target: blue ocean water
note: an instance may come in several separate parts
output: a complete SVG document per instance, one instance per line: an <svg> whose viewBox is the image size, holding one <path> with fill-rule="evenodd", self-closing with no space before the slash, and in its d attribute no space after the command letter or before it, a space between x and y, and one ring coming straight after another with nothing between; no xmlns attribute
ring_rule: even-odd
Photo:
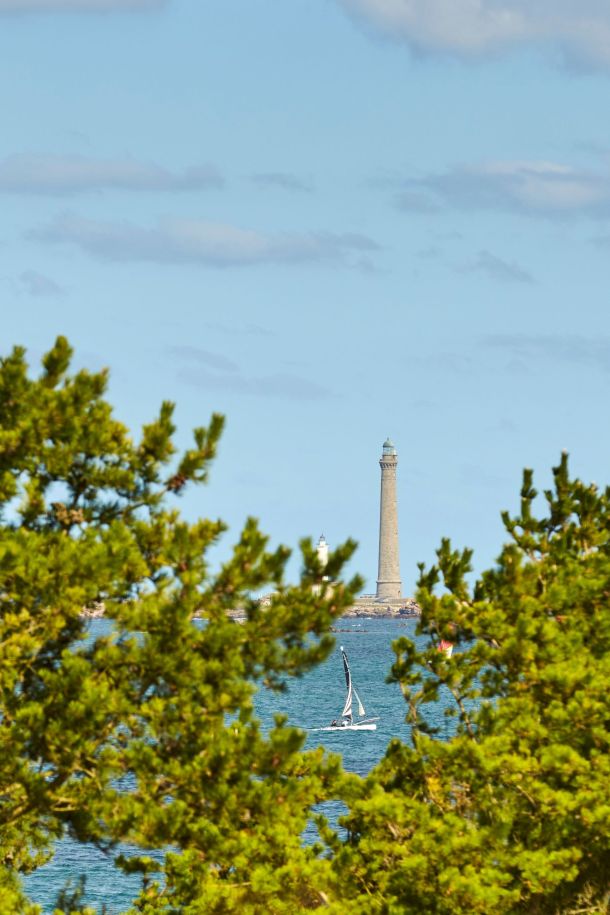
<svg viewBox="0 0 610 915"><path fill-rule="evenodd" d="M416 620L344 618L335 623L336 646L326 662L300 679L292 680L287 691L280 694L261 692L257 698L257 711L263 725L272 725L274 713L288 714L290 724L307 729L306 747L313 748L322 745L331 751L342 754L345 769L364 776L382 757L389 740L396 737L408 743L411 731L405 721L406 707L398 685L386 682L394 657L391 647L393 640L405 635L415 640ZM68 880L77 881L81 874L86 876L86 901L100 908L105 903L109 915L114 915L128 908L140 885L139 877L125 877L113 867L112 860L93 847L64 840L58 843L53 860L26 879L26 887L31 899L41 905L44 913L52 913L58 893ZM379 716L376 731L317 731L340 715L345 697L345 685L339 645L344 646L349 657L354 683L369 715ZM443 702L429 716L432 723L443 726ZM102 631L108 624L101 620L91 622L92 636ZM333 819L340 813L339 807L323 811Z"/></svg>

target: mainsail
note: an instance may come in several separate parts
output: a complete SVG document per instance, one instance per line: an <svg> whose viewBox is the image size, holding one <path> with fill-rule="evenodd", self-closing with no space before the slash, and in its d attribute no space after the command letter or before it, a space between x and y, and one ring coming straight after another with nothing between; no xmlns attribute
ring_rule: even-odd
<svg viewBox="0 0 610 915"><path fill-rule="evenodd" d="M347 656L342 645L341 647L347 691L347 696L341 717L353 720L352 704L354 695L358 704L358 715L361 717L366 714L365 709L356 690L352 684L351 673Z"/></svg>
<svg viewBox="0 0 610 915"><path fill-rule="evenodd" d="M347 657L347 656L342 645L341 647L347 691L346 701L343 709L342 716L344 718L352 719L352 709L353 691L351 679L351 674Z"/></svg>
<svg viewBox="0 0 610 915"><path fill-rule="evenodd" d="M348 658L343 646L340 646L342 656L347 693L346 699L340 719L333 720L328 727L320 729L323 730L338 730L353 731L357 730L368 731L372 731L376 730L378 717L368 718L363 718L366 714L364 706L357 692L353 686L350 668ZM354 721L353 707L354 697L357 703L358 716Z"/></svg>

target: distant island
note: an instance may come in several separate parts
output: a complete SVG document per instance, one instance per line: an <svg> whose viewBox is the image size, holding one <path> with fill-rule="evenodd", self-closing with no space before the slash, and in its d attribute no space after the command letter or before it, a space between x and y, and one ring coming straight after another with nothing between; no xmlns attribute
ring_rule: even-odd
<svg viewBox="0 0 610 915"><path fill-rule="evenodd" d="M352 605L341 616L352 617L401 618L410 617L419 617L421 613L420 607L413 598L402 598L398 600L380 599L373 595L364 595L355 599ZM259 598L259 603L263 608L271 605L273 598L273 594L269 594ZM240 618L244 616L243 610L236 609L229 611L229 615Z"/></svg>
<svg viewBox="0 0 610 915"><path fill-rule="evenodd" d="M366 616L385 617L419 617L421 613L421 609L415 600L411 598L402 598L399 600L382 600L371 595L366 595L356 599L355 604L346 611L345 616L362 617Z"/></svg>
<svg viewBox="0 0 610 915"><path fill-rule="evenodd" d="M374 595L365 595L356 599L353 605L341 615L349 617L407 618L419 616L421 612L419 606L413 598L404 598L399 601L378 600ZM104 603L100 601L87 608L83 608L81 616L87 619L99 619L105 617L105 608ZM227 611L227 615L235 619L242 619L246 616L244 609L239 607ZM262 597L257 601L261 607L270 607L274 596L270 594ZM202 618L206 615L202 612L199 616Z"/></svg>

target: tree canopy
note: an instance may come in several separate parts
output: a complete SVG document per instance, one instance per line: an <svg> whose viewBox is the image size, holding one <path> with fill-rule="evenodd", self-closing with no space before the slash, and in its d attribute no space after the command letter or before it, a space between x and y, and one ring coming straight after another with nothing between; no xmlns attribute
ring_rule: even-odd
<svg viewBox="0 0 610 915"><path fill-rule="evenodd" d="M136 910L148 913L238 911L295 912L316 903L317 854L299 842L311 805L328 796L339 771L338 760L302 751L303 734L281 723L264 736L253 713L253 696L258 684L280 690L286 677L301 674L327 655L333 643L328 627L352 599L360 579L341 585L339 572L355 547L350 541L333 553L324 572L310 541L302 541L302 581L292 586L284 580L288 549L270 550L254 519L248 519L230 558L216 574L210 573L205 553L225 530L222 521L184 522L173 502L191 486L205 482L223 425L222 417L213 416L208 427L195 429L193 447L177 455L173 441L172 405L167 402L135 442L104 400L107 373L69 372L71 348L61 336L44 359L41 376L30 378L23 349L17 348L0 362L0 890L3 914L37 912L23 898L16 876L39 864L62 834L110 848L121 842L142 848L142 854L118 859L121 868L143 872L146 879ZM113 625L110 635L87 641L83 609L102 604ZM275 592L270 607L264 611L252 595L265 587ZM226 612L241 606L246 621L239 626ZM324 573L338 581L332 592L322 580ZM165 851L162 864L148 853L156 848ZM152 879L160 865L164 880Z"/></svg>
<svg viewBox="0 0 610 915"><path fill-rule="evenodd" d="M608 912L610 896L610 551L610 492L570 478L565 453L540 506L530 470L524 472L519 516L502 515L509 538L495 565L470 585L472 551L453 550L449 540L443 540L434 566L420 569L418 600L422 609L419 632L429 636L429 648L420 653L408 639L397 640L392 677L402 685L412 729L412 746L392 740L384 759L363 784L355 785L349 814L345 819L350 838L337 846L337 862L350 876L351 912L458 913L525 913L529 915ZM441 740L427 724L426 710L443 692L453 697L448 713L456 716L454 737ZM436 649L440 637L456 644L451 659Z"/></svg>
<svg viewBox="0 0 610 915"><path fill-rule="evenodd" d="M601 913L609 910L610 876L610 492L570 478L566 455L554 471L554 487L539 497L525 470L518 516L503 515L508 538L494 566L474 579L471 552L442 541L434 566L421 566L417 596L424 650L405 638L397 640L391 678L403 690L410 740L392 740L382 761L364 779L344 771L336 755L303 749L304 735L279 716L269 733L260 728L253 706L257 688L280 691L288 678L304 673L326 657L333 643L329 630L362 586L359 578L341 581L355 544L350 540L334 552L323 570L310 540L301 541L302 573L296 585L285 581L289 549L270 549L254 518L247 520L230 557L218 571L210 570L209 549L226 530L221 520L185 521L177 507L186 491L206 481L223 426L220 416L194 431L193 446L178 454L169 402L134 441L105 398L107 374L70 370L72 348L60 336L33 378L21 347L0 360L0 893L3 914L35 915L18 879L48 858L60 835L95 843L117 857L117 868L142 875L142 889L129 911L157 915L224 913L428 913L432 915ZM441 696L450 698L451 736L434 732L427 711ZM104 606L108 634L91 638L84 609ZM330 798L347 805L338 827L315 808ZM77 894L65 892L57 912L84 911ZM303 829L314 820L321 839L313 845L303 842ZM269 608L254 598L264 588L274 592ZM437 650L440 638L455 644L451 658ZM240 607L246 620L238 625L227 611Z"/></svg>

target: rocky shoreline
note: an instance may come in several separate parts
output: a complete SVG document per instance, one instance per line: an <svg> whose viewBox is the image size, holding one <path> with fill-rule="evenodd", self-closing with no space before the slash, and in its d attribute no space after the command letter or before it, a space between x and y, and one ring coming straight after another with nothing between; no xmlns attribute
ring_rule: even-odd
<svg viewBox="0 0 610 915"><path fill-rule="evenodd" d="M348 609L343 615L347 617L403 618L412 618L419 617L421 613L420 608L416 601L411 598L406 598L396 601L377 600L373 598L364 597L357 599L353 606Z"/></svg>
<svg viewBox="0 0 610 915"><path fill-rule="evenodd" d="M399 601L380 601L366 597L356 599L355 603L342 614L343 617L359 618L366 617L402 619L409 618L415 618L420 616L420 607L413 598L406 598ZM81 616L87 619L96 619L103 618L105 614L105 608L103 602L99 602L89 608L83 608ZM244 618L244 611L240 609L226 611L228 615L235 619ZM260 602L262 606L269 606L271 601L267 598L262 598Z"/></svg>

